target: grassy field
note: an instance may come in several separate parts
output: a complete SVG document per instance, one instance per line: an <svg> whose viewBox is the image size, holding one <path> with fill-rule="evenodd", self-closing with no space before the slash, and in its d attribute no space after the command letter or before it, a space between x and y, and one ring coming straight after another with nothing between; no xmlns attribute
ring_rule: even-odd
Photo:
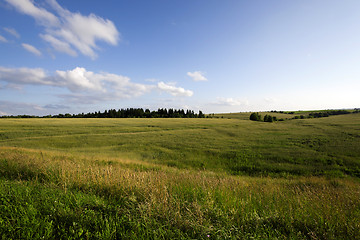
<svg viewBox="0 0 360 240"><path fill-rule="evenodd" d="M189 119L0 119L0 232L3 239L234 239L360 239L360 114L341 115L324 118L291 120L272 123L247 121L249 113L223 115L222 118Z"/></svg>

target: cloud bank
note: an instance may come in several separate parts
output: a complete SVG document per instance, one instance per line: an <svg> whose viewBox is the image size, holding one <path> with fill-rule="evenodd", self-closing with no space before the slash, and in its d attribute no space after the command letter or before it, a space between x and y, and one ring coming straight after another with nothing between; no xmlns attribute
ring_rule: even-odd
<svg viewBox="0 0 360 240"><path fill-rule="evenodd" d="M4 116L9 115L8 113L0 111L0 116Z"/></svg>
<svg viewBox="0 0 360 240"><path fill-rule="evenodd" d="M203 72L199 71L194 71L196 72L187 72L187 75L193 79L193 81L207 81L207 78L205 77Z"/></svg>
<svg viewBox="0 0 360 240"><path fill-rule="evenodd" d="M97 42L102 41L112 45L117 45L120 38L119 33L113 22L107 19L104 19L94 14L92 14L85 16L78 12L74 13L61 7L55 0L47 0L47 9L36 5L32 0L4 0L9 4L15 8L20 13L33 17L39 25L43 27L44 31L39 35L42 39L50 44L54 50L73 56L77 56L78 52L93 59L97 58L96 50L98 50Z"/></svg>
<svg viewBox="0 0 360 240"><path fill-rule="evenodd" d="M35 113L36 114L41 114L45 109L42 107L36 104L27 103L19 102L14 102L4 101L0 100L0 115L11 115L26 114L31 115Z"/></svg>
<svg viewBox="0 0 360 240"><path fill-rule="evenodd" d="M189 90L162 82L158 82L157 84L142 84L132 82L130 78L125 76L104 72L96 73L86 70L85 68L77 67L71 70L61 71L63 70L57 70L54 74L48 75L42 68L8 68L0 66L0 81L4 81L9 85L41 85L58 87L68 89L71 93L60 95L60 97L67 99L72 102L85 103L92 103L107 100L126 99L140 96L155 90L167 93L177 97L181 96L185 96L189 97L193 95L193 92Z"/></svg>

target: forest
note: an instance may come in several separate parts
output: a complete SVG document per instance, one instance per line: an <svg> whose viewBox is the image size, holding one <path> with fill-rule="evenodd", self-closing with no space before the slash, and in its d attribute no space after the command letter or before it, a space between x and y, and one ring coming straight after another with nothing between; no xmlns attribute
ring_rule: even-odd
<svg viewBox="0 0 360 240"><path fill-rule="evenodd" d="M124 109L120 109L118 110L114 109L106 110L103 112L99 111L84 113L75 114L65 113L66 114L48 115L40 117L33 115L28 115L6 116L1 116L1 118L204 118L205 116L201 110L197 114L192 110L186 109L188 110L180 109L172 109L160 108L155 111L150 111L149 109L137 108L128 108Z"/></svg>

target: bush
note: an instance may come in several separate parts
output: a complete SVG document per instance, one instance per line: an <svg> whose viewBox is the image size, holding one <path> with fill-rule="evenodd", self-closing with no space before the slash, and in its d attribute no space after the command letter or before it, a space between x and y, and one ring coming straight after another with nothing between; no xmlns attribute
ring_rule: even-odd
<svg viewBox="0 0 360 240"><path fill-rule="evenodd" d="M265 118L263 120L261 116L259 113L252 113L250 116L250 120L254 121L258 121L271 122L277 121L277 118L267 114L263 117Z"/></svg>
<svg viewBox="0 0 360 240"><path fill-rule="evenodd" d="M255 121L262 121L261 115L258 113L252 113L250 116L250 120Z"/></svg>
<svg viewBox="0 0 360 240"><path fill-rule="evenodd" d="M274 121L272 116L268 115L265 115L264 120L264 122L273 122Z"/></svg>

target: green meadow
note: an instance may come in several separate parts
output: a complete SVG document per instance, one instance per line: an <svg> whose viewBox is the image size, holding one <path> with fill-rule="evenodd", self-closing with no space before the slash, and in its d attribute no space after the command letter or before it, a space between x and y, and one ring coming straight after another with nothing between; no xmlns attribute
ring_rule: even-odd
<svg viewBox="0 0 360 240"><path fill-rule="evenodd" d="M121 119L0 119L0 232L2 239L326 239L360 239L360 113L319 118L288 120L270 123L248 120L250 113L217 114L213 118L187 119L145 119L141 118ZM278 118L293 118L287 113L269 113Z"/></svg>

